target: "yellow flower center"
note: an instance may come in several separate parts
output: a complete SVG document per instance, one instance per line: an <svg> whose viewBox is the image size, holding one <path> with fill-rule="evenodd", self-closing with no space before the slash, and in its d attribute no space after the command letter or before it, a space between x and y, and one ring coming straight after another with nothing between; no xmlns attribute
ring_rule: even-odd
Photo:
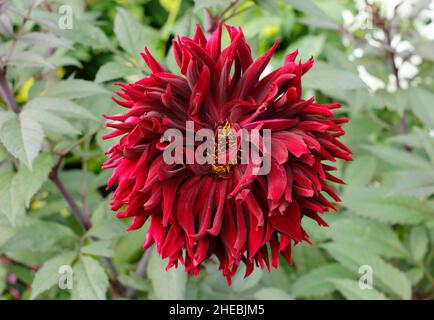
<svg viewBox="0 0 434 320"><path fill-rule="evenodd" d="M228 120L226 120L222 128L218 130L217 137L216 151L214 157L214 164L211 165L211 171L218 175L226 176L231 174L232 170L232 165L236 163L236 159L229 159L228 163L222 164L218 163L219 155L224 154L226 157L226 152L229 150L233 150L237 145L237 139L236 134L232 126Z"/></svg>

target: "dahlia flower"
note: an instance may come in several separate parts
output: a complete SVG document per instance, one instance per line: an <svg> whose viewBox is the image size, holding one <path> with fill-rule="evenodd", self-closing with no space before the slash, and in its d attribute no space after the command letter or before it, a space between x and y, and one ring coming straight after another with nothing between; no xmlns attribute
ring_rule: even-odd
<svg viewBox="0 0 434 320"><path fill-rule="evenodd" d="M173 40L173 52L180 71L180 75L169 72L145 49L141 55L151 71L150 75L132 84L118 84L121 89L114 101L128 110L124 115L104 116L110 121L107 126L114 129L104 139L120 136L120 141L107 151L108 159L103 168L114 168L108 187L116 186L111 203L112 210L118 211L117 218L133 217L129 230L140 229L149 218L150 222L144 245L145 250L155 243L158 254L163 258L168 258L168 268L182 264L186 272L197 275L203 262L214 255L218 261L220 270L229 282L241 263L246 264L246 277L252 272L255 266L262 268L278 267L280 254L291 264L291 247L302 241L311 242L301 223L303 217L314 219L320 226L328 226L319 214L335 208L330 199L341 200L329 185L329 181L341 184L341 180L330 174L336 168L322 162L328 160L333 162L338 158L350 160L351 151L337 139L345 133L341 126L348 120L334 117L333 109L339 108L340 104L318 104L313 98L303 99L301 77L313 66L313 57L304 63L296 61L297 51L286 56L283 66L265 76L261 77L278 45L277 41L263 56L254 60L241 28L226 26L230 39L228 47L221 49L222 24L218 27L208 40L198 25L193 38L179 37ZM271 148L266 149L260 142L257 146L262 155L268 154L271 160L269 173L265 175L255 174L253 163L191 164L165 163L163 154L168 145L162 138L167 129L177 129L186 134L186 121L193 121L195 131L204 128L212 129L257 130L271 130Z"/></svg>

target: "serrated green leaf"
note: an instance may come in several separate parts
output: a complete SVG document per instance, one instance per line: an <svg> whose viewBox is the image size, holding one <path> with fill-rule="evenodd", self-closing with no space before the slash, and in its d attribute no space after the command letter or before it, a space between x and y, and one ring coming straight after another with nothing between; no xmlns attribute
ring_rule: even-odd
<svg viewBox="0 0 434 320"><path fill-rule="evenodd" d="M348 90L362 88L366 87L365 83L361 80L357 74L352 72L336 68L332 66L325 63L316 63L314 67L303 77L303 86L313 89L326 91L335 90Z"/></svg>
<svg viewBox="0 0 434 320"><path fill-rule="evenodd" d="M94 120L96 119L94 115L83 107L79 105L68 100L62 98L48 97L38 97L33 99L26 104L23 111L31 111L35 113L42 111L49 113L53 113L59 116L64 118L85 119L90 119ZM100 94L103 89L97 85L94 86L93 82L79 82L87 84L84 86L90 86L88 89L89 93L93 87L95 94ZM72 80L67 80L66 83L70 81L75 82ZM74 85L72 83L68 85Z"/></svg>
<svg viewBox="0 0 434 320"><path fill-rule="evenodd" d="M326 38L324 34L319 35L308 35L301 38L289 46L286 50L286 54L293 52L294 50L298 50L299 54L298 59L302 59L304 61L308 59L312 56L316 57L321 53L324 48L325 42L326 42Z"/></svg>
<svg viewBox="0 0 434 320"><path fill-rule="evenodd" d="M357 274L361 266L369 266L373 271L373 288L381 288L402 299L411 299L411 284L405 274L392 265L386 262L379 257L367 251L354 250L354 247L350 245L342 243L328 243L321 246L332 256L350 271Z"/></svg>
<svg viewBox="0 0 434 320"><path fill-rule="evenodd" d="M26 206L28 207L31 199L35 193L39 190L42 185L47 179L48 175L51 170L53 163L53 159L51 155L47 154L41 154L35 159L33 163L33 167L31 171L25 167L21 167L18 172L14 178L16 187L15 192L20 192Z"/></svg>
<svg viewBox="0 0 434 320"><path fill-rule="evenodd" d="M395 232L394 233L388 225L374 221L365 219L342 219L332 224L333 232L328 233L330 237L337 242L342 242L354 246L354 250L364 250L387 257L409 258L409 255L407 251L400 241Z"/></svg>
<svg viewBox="0 0 434 320"><path fill-rule="evenodd" d="M143 291L145 292L150 290L150 283L146 280L143 278L133 274L129 275L119 275L118 279L123 285L134 289L139 291Z"/></svg>
<svg viewBox="0 0 434 320"><path fill-rule="evenodd" d="M396 182L391 192L393 194L397 194L418 197L430 196L430 195L434 194L434 174L433 170L412 170L410 171L399 171L397 174Z"/></svg>
<svg viewBox="0 0 434 320"><path fill-rule="evenodd" d="M80 131L72 126L68 121L58 116L53 113L42 110L38 110L24 110L23 113L25 112L34 117L39 123L42 127L45 133L54 133L68 135L76 135L80 133Z"/></svg>
<svg viewBox="0 0 434 320"><path fill-rule="evenodd" d="M15 188L14 189L15 183L14 181L15 175L11 172L0 174L0 213L4 214L7 218L9 222L14 227L18 216L22 216L25 214L25 210L24 201L21 194L22 193L14 192Z"/></svg>
<svg viewBox="0 0 434 320"><path fill-rule="evenodd" d="M151 48L155 46L157 39L158 31L141 25L136 22L133 16L129 12L122 8L118 8L117 13L114 24L114 30L122 48L129 53L137 60L139 56L139 53L143 51L145 45Z"/></svg>
<svg viewBox="0 0 434 320"><path fill-rule="evenodd" d="M384 146L367 146L363 148L368 150L375 156L381 159L386 162L391 164L399 168L409 169L410 168L424 169L428 169L432 168L431 164L423 158L413 153L406 152L406 151L395 148Z"/></svg>
<svg viewBox="0 0 434 320"><path fill-rule="evenodd" d="M320 297L331 293L334 289L334 287L328 280L332 278L336 278L351 277L352 273L347 270L343 267L336 263L331 263L319 267L308 272L297 278L293 284L291 292L294 297Z"/></svg>
<svg viewBox="0 0 434 320"><path fill-rule="evenodd" d="M3 244L0 248L0 252L14 252L26 250L30 250L39 252L50 251L54 248L61 250L63 246L56 247L59 243L69 247L76 244L77 236L67 227L54 222L39 221L30 225L19 228L16 233Z"/></svg>
<svg viewBox="0 0 434 320"><path fill-rule="evenodd" d="M187 274L180 268L176 268L174 267L166 271L165 269L166 263L157 255L154 249L150 256L147 272L148 276L151 281L154 293L157 299L184 299L186 292Z"/></svg>
<svg viewBox="0 0 434 320"><path fill-rule="evenodd" d="M70 49L72 48L70 43L64 39L60 38L57 37L52 34L40 32L30 32L20 37L19 40L20 41L31 44L44 47L45 48L65 48Z"/></svg>
<svg viewBox="0 0 434 320"><path fill-rule="evenodd" d="M66 99L74 99L87 97L99 94L111 94L99 85L91 81L84 80L80 79L69 79L67 80L61 81L47 89L45 94L49 97L56 97Z"/></svg>
<svg viewBox="0 0 434 320"><path fill-rule="evenodd" d="M74 24L72 29L68 29L62 30L56 26L57 27L52 30L62 38L70 40L84 45L89 46L94 49L104 49L111 48L112 44L105 33L98 27L94 23L90 23L82 20L74 19Z"/></svg>
<svg viewBox="0 0 434 320"><path fill-rule="evenodd" d="M90 230L85 234L89 237L95 236L96 237L105 240L109 240L121 237L121 236L126 235L126 227L124 223L118 219L115 218L110 210L107 202L104 202L98 206L92 214L91 217L92 226Z"/></svg>
<svg viewBox="0 0 434 320"><path fill-rule="evenodd" d="M85 300L106 300L106 292L109 285L109 281L106 273L104 269L97 260L87 256L82 256L77 264L74 265L74 278L76 282L73 291L73 296L78 299Z"/></svg>
<svg viewBox="0 0 434 320"><path fill-rule="evenodd" d="M66 265L70 265L78 253L74 252L66 252L60 254L45 262L42 266L36 273L32 283L32 290L31 294L30 299L34 299L42 293L49 289L59 282L59 267Z"/></svg>
<svg viewBox="0 0 434 320"><path fill-rule="evenodd" d="M360 216L386 222L405 224L416 224L433 219L434 214L432 209L421 201L412 197L397 195L389 195L389 190L382 188L355 188L350 192L343 196L343 202L346 207Z"/></svg>
<svg viewBox="0 0 434 320"><path fill-rule="evenodd" d="M114 255L114 252L112 248L112 243L109 241L96 241L92 243L81 248L81 252L87 254L101 256L106 257L110 257Z"/></svg>
<svg viewBox="0 0 434 320"><path fill-rule="evenodd" d="M29 168L31 169L33 160L38 154L41 148L44 134L41 125L34 119L24 113L19 115L18 117L14 117L4 122L0 130L0 140L10 154L17 158Z"/></svg>
<svg viewBox="0 0 434 320"><path fill-rule="evenodd" d="M360 187L368 185L374 176L376 168L376 159L372 156L361 155L357 157L350 163L348 165L345 170L345 181L346 183L345 192L350 191L355 187Z"/></svg>
<svg viewBox="0 0 434 320"><path fill-rule="evenodd" d="M374 289L361 289L357 281L346 279L329 279L328 281L332 283L341 294L348 300L387 300L385 296L380 292Z"/></svg>
<svg viewBox="0 0 434 320"><path fill-rule="evenodd" d="M429 241L427 232L426 231L425 227L421 226L416 226L411 229L409 242L410 246L410 250L413 257L415 261L419 262L423 260L424 257L428 250Z"/></svg>
<svg viewBox="0 0 434 320"><path fill-rule="evenodd" d="M133 75L138 73L138 71L124 63L118 62L109 62L100 67L95 77L95 83L102 83L104 82L122 78L126 76Z"/></svg>
<svg viewBox="0 0 434 320"><path fill-rule="evenodd" d="M41 126L43 127L44 131L61 134L70 134L74 135L80 133L80 131L73 127L67 119L71 118L75 119L87 119L96 120L95 116L84 108L68 100L57 98L43 97L39 97L32 100L26 104L22 112L24 114L28 117L30 117L38 121Z"/></svg>
<svg viewBox="0 0 434 320"><path fill-rule="evenodd" d="M9 61L9 64L15 66L24 67L22 66L31 67L43 67L54 68L51 64L47 62L45 58L40 55L33 52L27 51L16 51L12 56Z"/></svg>

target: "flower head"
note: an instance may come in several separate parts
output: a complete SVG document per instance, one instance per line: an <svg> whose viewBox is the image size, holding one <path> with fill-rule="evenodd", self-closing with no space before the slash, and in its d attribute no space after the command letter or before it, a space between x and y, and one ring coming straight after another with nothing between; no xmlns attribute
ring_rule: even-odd
<svg viewBox="0 0 434 320"><path fill-rule="evenodd" d="M333 161L337 158L349 160L351 151L337 139L345 133L341 126L348 120L336 118L333 112L340 104L318 104L312 98L303 100L301 77L313 66L313 57L304 63L296 62L297 51L287 55L283 65L266 76L261 77L277 46L277 42L260 57L254 60L241 28L226 26L231 41L228 47L221 49L222 25L207 39L198 25L193 38L179 37L173 41L174 57L180 69L180 75L171 73L156 61L146 48L142 56L151 71L150 75L132 84L119 84L122 89L116 102L128 110L122 116L105 116L112 121L107 125L115 129L104 138L120 137L120 141L106 152L110 157L103 167L115 169L107 187L117 186L110 205L119 218L133 217L129 230L140 228L150 218L150 223L144 245L145 250L155 243L161 258L169 258L167 268L181 263L189 273L198 274L201 264L213 255L218 259L220 269L229 282L241 263L246 264L246 277L257 266L269 268L279 266L279 254L291 263L291 246L310 239L300 224L303 217L314 219L322 226L327 225L319 214L335 208L325 193L336 201L340 200L327 181L344 183L331 174L335 167L325 164L323 160ZM225 146L235 146L235 152L223 162L207 163L166 162L164 156L169 146L163 135L170 129L177 129L185 135L207 129L221 132L214 141L216 151ZM246 163L237 161L242 150L237 133L242 131L271 132L270 146L265 147L265 137L261 132L258 140L249 142L249 146L255 146L261 159L269 158L268 174L258 174L257 168L261 161L255 162L250 154ZM187 158L192 146L182 140L183 160ZM185 122L192 122L195 126L189 130Z"/></svg>

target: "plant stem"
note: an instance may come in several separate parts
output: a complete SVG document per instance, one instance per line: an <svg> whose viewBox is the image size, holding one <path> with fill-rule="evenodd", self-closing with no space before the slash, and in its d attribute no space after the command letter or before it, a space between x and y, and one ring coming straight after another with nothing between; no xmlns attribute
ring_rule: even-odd
<svg viewBox="0 0 434 320"><path fill-rule="evenodd" d="M89 211L87 198L88 188L87 163L89 159L88 153L89 153L90 142L90 138L89 138L84 141L84 146L82 156L82 185L81 189L82 207L83 214L86 216L89 216Z"/></svg>
<svg viewBox="0 0 434 320"><path fill-rule="evenodd" d="M387 49L386 53L389 58L391 64L392 70L395 80L396 89L401 90L402 88L399 76L399 69L396 63L396 53L392 47L392 27L390 22L386 21L383 25L384 25L383 30L385 34ZM403 134L408 134L408 129L407 119L404 111L400 118L400 123L399 132ZM408 149L408 146L405 147Z"/></svg>
<svg viewBox="0 0 434 320"><path fill-rule="evenodd" d="M72 196L68 191L63 183L59 177L58 172L60 166L55 166L50 174L50 178L56 186L68 204L78 221L85 231L91 229L91 222L88 216L85 215L80 208L75 200Z"/></svg>
<svg viewBox="0 0 434 320"><path fill-rule="evenodd" d="M34 3L32 3L29 8L27 12L23 17L23 20L17 32L13 36L11 44L11 46L5 60L4 65L5 66L8 64L13 55L18 40L24 30L26 24L30 18L33 9Z"/></svg>
<svg viewBox="0 0 434 320"><path fill-rule="evenodd" d="M59 177L59 171L62 163L66 155L71 150L68 148L69 151L62 152L58 160L49 175L50 178L56 186L68 204L75 216L78 221L82 227L86 231L90 229L92 225L89 216L85 211L81 210L76 201L68 191L62 181ZM107 266L111 274L113 281L113 286L120 295L124 292L124 287L117 281L118 275L117 271L113 263L110 258L104 257L103 259ZM91 237L95 241L100 240L96 237Z"/></svg>
<svg viewBox="0 0 434 320"><path fill-rule="evenodd" d="M11 89L7 81L6 76L6 67L0 69L0 87L4 97L5 101L9 107L12 111L18 114L20 111L20 109L15 99Z"/></svg>

